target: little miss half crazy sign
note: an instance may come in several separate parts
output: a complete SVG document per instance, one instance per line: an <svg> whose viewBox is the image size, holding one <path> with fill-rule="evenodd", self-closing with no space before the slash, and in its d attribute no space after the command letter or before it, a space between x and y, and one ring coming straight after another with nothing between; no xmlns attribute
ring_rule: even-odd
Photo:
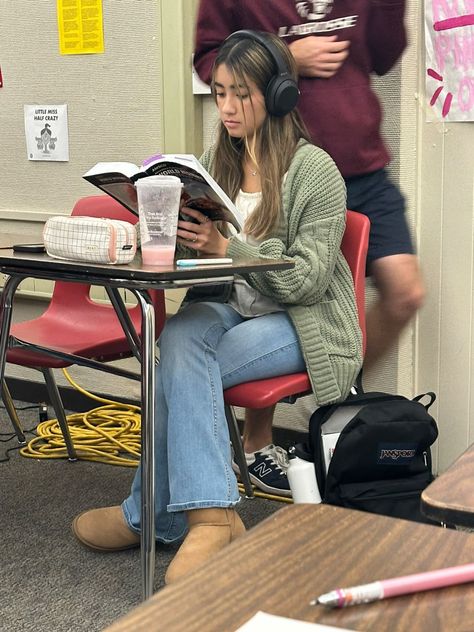
<svg viewBox="0 0 474 632"><path fill-rule="evenodd" d="M426 88L430 109L441 119L447 121L474 121L474 0L425 0L426 77Z"/></svg>

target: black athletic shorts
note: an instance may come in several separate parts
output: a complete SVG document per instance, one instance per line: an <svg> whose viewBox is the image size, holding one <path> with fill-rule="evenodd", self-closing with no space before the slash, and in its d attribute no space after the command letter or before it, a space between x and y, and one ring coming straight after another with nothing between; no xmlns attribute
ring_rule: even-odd
<svg viewBox="0 0 474 632"><path fill-rule="evenodd" d="M388 256L398 254L414 254L414 249L405 215L405 200L398 188L392 183L384 168L369 174L347 178L345 181L347 189L347 208L367 215L371 223L367 261L368 267L372 261Z"/></svg>

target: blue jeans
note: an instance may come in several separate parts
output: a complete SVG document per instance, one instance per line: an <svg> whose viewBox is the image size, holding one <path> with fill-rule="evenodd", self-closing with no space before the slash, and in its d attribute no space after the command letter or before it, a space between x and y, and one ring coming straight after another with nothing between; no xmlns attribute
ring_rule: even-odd
<svg viewBox="0 0 474 632"><path fill-rule="evenodd" d="M159 339L160 361L156 371L155 448L155 519L156 539L166 543L178 539L186 532L187 524L183 511L200 508L221 507L234 507L239 500L236 478L231 466L230 441L224 409L223 389L240 383L304 370L305 366L295 330L286 312L278 312L246 320L228 304L203 302L189 305L174 316L167 323ZM140 532L141 496L141 478L139 467L133 482L130 495L121 506L127 523L134 532Z"/></svg>

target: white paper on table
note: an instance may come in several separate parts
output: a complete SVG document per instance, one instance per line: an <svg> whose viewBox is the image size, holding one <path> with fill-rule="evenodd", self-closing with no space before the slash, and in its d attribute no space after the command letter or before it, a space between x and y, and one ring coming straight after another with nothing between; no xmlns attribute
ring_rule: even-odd
<svg viewBox="0 0 474 632"><path fill-rule="evenodd" d="M259 611L247 622L242 626L238 628L235 632L260 632L268 630L272 632L332 632L352 632L349 629L330 626L322 624L306 622L269 614Z"/></svg>

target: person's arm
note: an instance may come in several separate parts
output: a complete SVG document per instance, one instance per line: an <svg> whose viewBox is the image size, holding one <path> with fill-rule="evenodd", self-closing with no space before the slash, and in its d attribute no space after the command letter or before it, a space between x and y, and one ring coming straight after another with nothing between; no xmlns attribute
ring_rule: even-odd
<svg viewBox="0 0 474 632"><path fill-rule="evenodd" d="M240 28L236 14L238 2L234 0L201 0L199 7L196 26L194 61L194 66L200 78L206 83L210 84L212 70L217 51L221 44L231 33Z"/></svg>
<svg viewBox="0 0 474 632"><path fill-rule="evenodd" d="M305 156L291 182L289 173L285 186L283 197L290 195L293 203L290 212L292 216L291 223L297 222L297 231L288 247L279 239L273 238L265 240L257 247L231 237L227 251L227 256L236 257L256 257L288 259L296 263L293 269L281 271L256 273L244 275L249 284L262 293L283 304L311 305L322 299L332 278L337 259L340 254L340 245L345 228L346 194L344 182L332 159L321 150L315 148Z"/></svg>
<svg viewBox="0 0 474 632"><path fill-rule="evenodd" d="M387 73L395 64L401 56L407 44L407 39L404 18L406 4L405 0L369 0L371 6L368 27L368 39L367 43L372 62L373 71L380 75Z"/></svg>

